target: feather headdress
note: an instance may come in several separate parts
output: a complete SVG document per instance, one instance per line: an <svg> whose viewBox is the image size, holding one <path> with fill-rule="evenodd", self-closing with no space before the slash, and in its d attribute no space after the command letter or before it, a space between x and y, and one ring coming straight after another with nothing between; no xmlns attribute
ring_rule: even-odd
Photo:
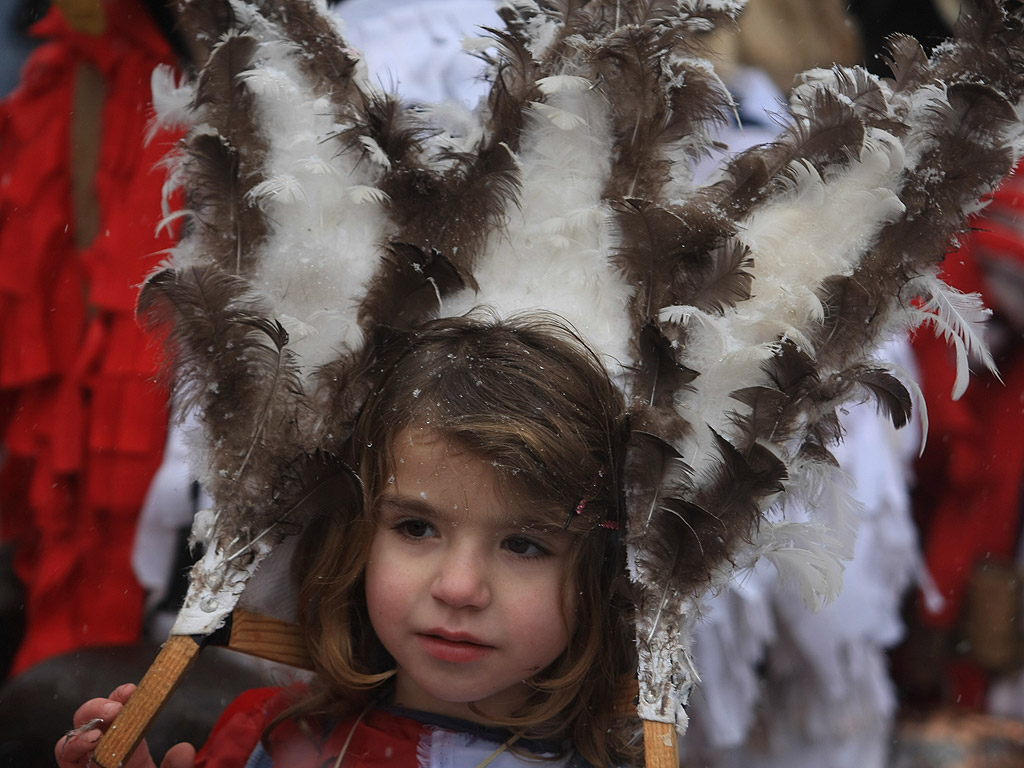
<svg viewBox="0 0 1024 768"><path fill-rule="evenodd" d="M831 447L841 435L835 409L850 400L870 399L899 426L908 420L912 399L905 386L870 354L884 340L923 323L946 335L957 350L962 392L971 358L992 367L975 327L984 314L976 296L959 295L938 278L939 263L951 241L1021 153L1024 34L1021 11L983 0L961 19L956 39L928 55L909 37L891 40L893 79L880 80L855 67L805 72L792 94L790 121L778 141L737 155L714 179L696 185L690 169L714 144L715 127L732 113L731 97L700 52L701 35L740 14L742 0L508 1L501 12L507 26L474 43L490 65L491 91L485 105L450 130L431 121L443 112L405 108L397 96L380 91L325 10L312 0L180 0L180 13L201 44L206 62L192 84L156 79L167 120L187 115L192 125L172 164L170 187L184 190L183 237L167 265L143 287L140 314L167 330L180 409L195 408L203 426L200 466L216 510L196 523L194 536L208 545L173 633L206 634L217 628L266 554L299 527L320 490L348 480L335 456L366 393L361 377L378 326L405 327L485 305L500 316L532 310L555 312L579 330L626 394L633 429L627 459L629 573L638 588L639 714L646 720L686 727L685 705L695 674L687 654L700 596L761 555L769 557L813 598L835 590L852 538L842 519L806 524L767 521L766 510L798 497L812 507L833 491Z"/></svg>

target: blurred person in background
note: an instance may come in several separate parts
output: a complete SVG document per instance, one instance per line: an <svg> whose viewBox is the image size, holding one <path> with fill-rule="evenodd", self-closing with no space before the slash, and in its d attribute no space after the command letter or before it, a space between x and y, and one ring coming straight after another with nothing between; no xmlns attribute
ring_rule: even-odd
<svg viewBox="0 0 1024 768"><path fill-rule="evenodd" d="M972 233L946 258L942 279L964 292L979 292L993 312L985 333L1000 375L971 364L977 379L959 401L951 397L955 361L925 333L913 339L913 350L928 408L929 428L926 450L916 463L913 508L925 557L927 579L903 606L908 637L893 653L893 668L905 715L893 761L895 768L917 765L921 759L934 766L967 765L969 760L1006 761L998 764L1021 764L1024 755L1024 715L1024 636L1021 632L1024 489L1024 261L1024 188L1019 169L994 194L990 203L972 222ZM885 37L897 31L912 35L931 46L948 36L960 12L961 0L852 0L850 8L864 32L866 65L879 72Z"/></svg>

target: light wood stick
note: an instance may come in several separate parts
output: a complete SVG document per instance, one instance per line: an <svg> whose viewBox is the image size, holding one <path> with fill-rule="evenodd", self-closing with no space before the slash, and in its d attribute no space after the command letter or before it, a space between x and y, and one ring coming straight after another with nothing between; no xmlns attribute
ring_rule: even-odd
<svg viewBox="0 0 1024 768"><path fill-rule="evenodd" d="M678 737L674 724L643 720L644 736L645 760L646 768L678 768L679 764Z"/></svg>
<svg viewBox="0 0 1024 768"><path fill-rule="evenodd" d="M230 639L227 645L229 649L303 669L313 668L303 636L298 625L236 608L233 613L231 622Z"/></svg>
<svg viewBox="0 0 1024 768"><path fill-rule="evenodd" d="M92 758L94 764L102 768L117 768L126 762L197 657L201 647L191 636L172 635L163 647L128 701L97 745Z"/></svg>

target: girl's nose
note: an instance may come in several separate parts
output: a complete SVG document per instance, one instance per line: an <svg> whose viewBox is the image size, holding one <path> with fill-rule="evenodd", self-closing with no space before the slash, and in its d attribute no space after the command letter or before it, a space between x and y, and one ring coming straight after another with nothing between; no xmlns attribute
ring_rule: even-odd
<svg viewBox="0 0 1024 768"><path fill-rule="evenodd" d="M444 555L431 586L431 597L455 608L484 608L490 603L491 596L486 559L481 554L471 551L448 550Z"/></svg>

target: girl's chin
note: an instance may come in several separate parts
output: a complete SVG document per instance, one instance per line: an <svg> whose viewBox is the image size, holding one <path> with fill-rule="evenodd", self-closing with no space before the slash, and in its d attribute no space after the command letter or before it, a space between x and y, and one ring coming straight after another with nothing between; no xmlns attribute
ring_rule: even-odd
<svg viewBox="0 0 1024 768"><path fill-rule="evenodd" d="M526 701L530 690L523 682L497 692L476 690L458 685L458 681L453 681L449 684L421 685L405 677L400 670L397 674L394 701L395 705L403 708L451 717L484 724L507 718Z"/></svg>

